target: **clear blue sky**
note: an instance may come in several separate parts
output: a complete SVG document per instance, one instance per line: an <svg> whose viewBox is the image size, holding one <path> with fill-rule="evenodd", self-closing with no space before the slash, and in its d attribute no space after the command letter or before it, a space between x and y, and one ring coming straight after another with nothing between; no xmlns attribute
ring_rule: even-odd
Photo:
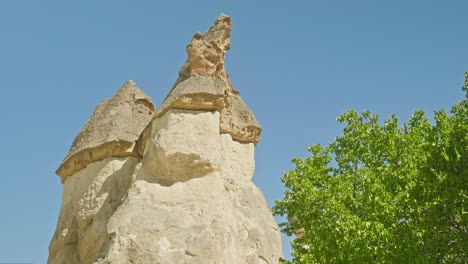
<svg viewBox="0 0 468 264"><path fill-rule="evenodd" d="M48 245L54 231L60 207L62 186L54 172L65 155L73 139L96 105L104 98L112 96L122 83L132 78L158 105L169 91L186 56L185 47L195 31L206 31L215 18L222 12L231 15L233 23L231 50L228 54L226 64L233 83L256 114L264 129L261 142L256 151L257 168L254 181L263 191L270 205L282 197L283 186L279 179L283 171L293 168L290 159L295 156L304 157L308 146L316 143L327 144L343 129L334 119L347 109L370 110L384 117L394 112L404 121L416 109L431 110L449 107L463 98L461 89L464 71L468 70L468 1L407 1L328 1L206 1L46 1L0 0L0 67L1 85L0 110L2 118L0 164L1 169L0 214L0 262L22 262L45 263L48 255ZM283 245L286 257L290 254L289 240L284 236Z"/></svg>

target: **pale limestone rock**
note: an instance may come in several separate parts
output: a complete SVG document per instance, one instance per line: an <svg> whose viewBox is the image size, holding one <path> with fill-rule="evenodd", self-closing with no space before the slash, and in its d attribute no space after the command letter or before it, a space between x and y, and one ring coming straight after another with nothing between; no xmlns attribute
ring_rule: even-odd
<svg viewBox="0 0 468 264"><path fill-rule="evenodd" d="M222 162L220 166L220 170L221 174L228 182L232 182L236 184L243 184L247 182L250 182L254 174L255 168L255 161L254 157L255 147L253 143L241 143L233 140L229 134L221 134L221 156Z"/></svg>
<svg viewBox="0 0 468 264"><path fill-rule="evenodd" d="M110 100L98 106L91 119L80 132L64 162L58 172L64 182L62 204L56 231L49 247L49 264L95 264L160 263L277 264L282 256L280 234L276 223L261 192L251 181L255 168L254 152L261 130L254 116L228 81L224 68L224 53L229 47L230 18L221 15L207 33L192 42L187 66L196 65L187 76L183 74L153 118L151 100L135 87L133 83L128 83ZM116 147L115 141L126 142L125 149Z"/></svg>
<svg viewBox="0 0 468 264"><path fill-rule="evenodd" d="M125 200L108 222L109 239L105 252L101 254L98 263L129 263L132 259L136 263L270 263L277 263L281 255L281 248L279 232L277 226L262 194L251 181L254 169L254 144L234 142L229 134L219 134L219 113L207 111L170 110L164 116L153 121L151 134L144 152L141 166L137 166L134 176L135 182L130 188ZM185 159L178 160L178 154L196 157L196 162L187 165ZM197 162L210 165L210 170L203 170L203 175L198 174ZM176 171L170 179L166 167ZM159 146L167 146L174 141L173 148ZM173 154L177 158L170 158Z"/></svg>
<svg viewBox="0 0 468 264"><path fill-rule="evenodd" d="M171 110L165 115L152 121L152 128L151 141L147 143L146 150L143 156L143 170L147 175L158 175L158 183L163 184L170 184L181 181L185 181L195 177L203 176L211 172L219 170L220 157L221 153L221 143L219 131L219 112L194 111L186 110ZM202 157L200 153L206 154Z"/></svg>
<svg viewBox="0 0 468 264"><path fill-rule="evenodd" d="M92 263L97 252L108 235L106 229L106 223L119 205L121 201L132 181L132 176L139 159L132 157L110 157L90 164L70 177L64 182L63 189L62 205L58 222L57 227L49 248L49 263Z"/></svg>
<svg viewBox="0 0 468 264"><path fill-rule="evenodd" d="M234 141L229 134L219 134L219 112L182 110L170 110L164 116L153 121L149 138L143 157L109 158L92 163L65 180L61 213L55 236L51 242L49 263L221 263L225 264L250 263L277 263L281 255L280 237L278 228L262 194L251 181L254 170L254 144ZM179 155L194 159L179 159Z"/></svg>
<svg viewBox="0 0 468 264"><path fill-rule="evenodd" d="M106 99L96 107L92 116L85 124L76 137L69 151L64 160L56 172L61 178L63 183L69 176L84 168L91 163L109 157L122 157L135 155L134 148L136 142L142 131L149 123L154 113L154 108L150 97L144 94L140 89L136 87L134 81L127 81L110 100Z"/></svg>

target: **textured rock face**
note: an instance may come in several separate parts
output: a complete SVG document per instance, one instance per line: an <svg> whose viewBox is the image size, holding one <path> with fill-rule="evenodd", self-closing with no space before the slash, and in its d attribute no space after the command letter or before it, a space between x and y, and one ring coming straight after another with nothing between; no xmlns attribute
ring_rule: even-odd
<svg viewBox="0 0 468 264"><path fill-rule="evenodd" d="M232 87L224 69L224 54L229 46L230 19L222 14L205 35L199 34L188 47L189 60L184 66L191 68L189 75L181 76L159 109L153 115L151 100L135 87L133 83L126 83L113 98L97 107L91 118L77 136L69 153L57 172L61 177L64 185L61 211L56 230L49 248L49 263L86 264L123 263L170 263L269 264L278 263L282 253L278 228L261 192L251 181L255 170L254 151L260 135L260 128L253 114ZM128 148L116 148L114 142L128 142ZM103 155L95 155L97 147Z"/></svg>
<svg viewBox="0 0 468 264"><path fill-rule="evenodd" d="M231 135L234 139L240 142L249 142L258 143L260 138L261 128L255 117L251 111L247 106L240 96L236 94L229 94L226 100L226 107L222 109L221 114L220 129L222 133L227 133Z"/></svg>
<svg viewBox="0 0 468 264"><path fill-rule="evenodd" d="M170 109L207 110L211 111L215 110L220 112L220 130L224 133L230 134L235 140L247 143L251 142L257 144L260 138L261 128L254 115L248 107L240 97L238 92L232 85L224 66L224 61L225 55L230 46L231 18L225 15L221 15L205 34L196 33L191 42L187 47L188 58L179 73L179 77L169 94L156 112L155 117L159 117L163 115Z"/></svg>
<svg viewBox="0 0 468 264"><path fill-rule="evenodd" d="M134 153L134 147L137 140L142 131L151 119L154 113L154 108L150 97L143 93L140 89L136 87L134 81L128 81L120 88L114 97L110 100L106 99L96 107L92 116L80 131L76 137L69 151L64 160L56 172L64 182L67 177L84 168L91 163L109 157L119 157L132 156Z"/></svg>
<svg viewBox="0 0 468 264"><path fill-rule="evenodd" d="M201 75L214 77L218 77L224 81L232 91L233 88L224 66L225 54L229 50L230 46L231 18L223 14L218 17L214 23L205 34L196 33L187 47L188 58L179 73L182 78L197 75Z"/></svg>

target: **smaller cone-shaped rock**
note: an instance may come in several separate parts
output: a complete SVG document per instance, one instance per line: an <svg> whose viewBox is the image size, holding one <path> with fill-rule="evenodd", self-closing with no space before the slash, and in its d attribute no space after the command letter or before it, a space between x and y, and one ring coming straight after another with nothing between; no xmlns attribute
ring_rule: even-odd
<svg viewBox="0 0 468 264"><path fill-rule="evenodd" d="M140 89L136 87L134 81L129 81L124 84L112 98L103 100L95 109L93 114L80 131L76 137L68 153L56 173L60 176L63 182L67 177L84 168L92 162L100 160L109 157L121 157L134 155L134 146L142 131L151 120L154 113L154 108L150 97L143 93Z"/></svg>

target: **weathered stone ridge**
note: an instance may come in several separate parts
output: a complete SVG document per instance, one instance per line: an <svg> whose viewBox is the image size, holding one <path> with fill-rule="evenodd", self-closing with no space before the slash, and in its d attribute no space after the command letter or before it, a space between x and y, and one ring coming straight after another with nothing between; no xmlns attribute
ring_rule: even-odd
<svg viewBox="0 0 468 264"><path fill-rule="evenodd" d="M139 264L154 263L277 264L282 255L280 233L261 191L251 182L255 169L254 151L260 137L261 129L254 115L231 84L224 68L224 54L229 49L231 22L229 16L221 15L205 35L197 34L187 48L188 58L176 83L162 104L155 112L150 98L138 89L133 82L126 82L113 98L102 102L76 137L69 152L57 172L63 183L62 205L56 230L49 247L49 264Z"/></svg>
<svg viewBox="0 0 468 264"><path fill-rule="evenodd" d="M136 142L142 131L150 121L154 113L154 109L151 98L145 94L137 87L133 81L128 81L122 86L112 98L103 100L95 109L93 114L80 131L73 142L71 147L64 160L56 172L64 182L67 177L84 168L90 163L110 157L122 157L134 155L134 147Z"/></svg>

